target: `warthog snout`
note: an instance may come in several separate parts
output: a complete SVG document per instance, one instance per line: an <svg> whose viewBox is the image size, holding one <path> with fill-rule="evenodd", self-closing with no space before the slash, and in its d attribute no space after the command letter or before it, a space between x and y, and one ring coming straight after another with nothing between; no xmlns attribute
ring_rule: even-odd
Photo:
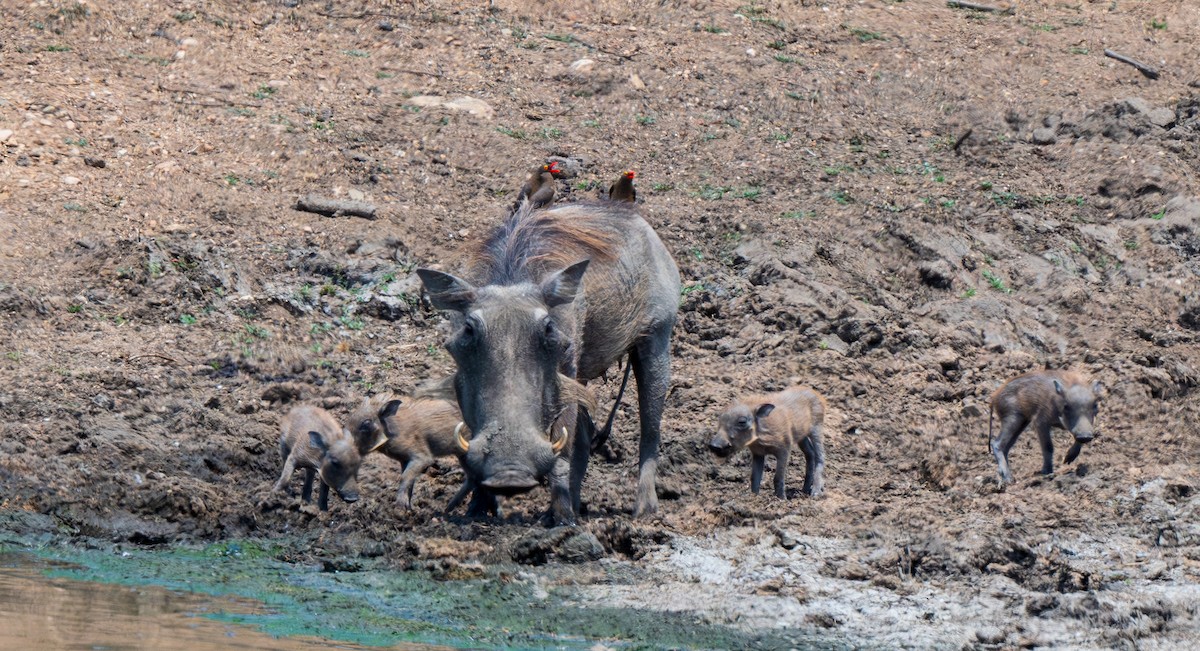
<svg viewBox="0 0 1200 651"><path fill-rule="evenodd" d="M355 491L339 491L339 495L342 499L344 501L348 503L353 503L359 500L359 494Z"/></svg>
<svg viewBox="0 0 1200 651"><path fill-rule="evenodd" d="M527 492L539 484L537 478L527 470L519 468L507 468L494 473L482 482L484 486L501 495L509 496Z"/></svg>

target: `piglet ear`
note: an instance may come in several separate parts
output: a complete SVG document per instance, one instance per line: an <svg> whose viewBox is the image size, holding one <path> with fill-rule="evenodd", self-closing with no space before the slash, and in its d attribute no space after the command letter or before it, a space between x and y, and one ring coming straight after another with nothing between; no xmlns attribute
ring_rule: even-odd
<svg viewBox="0 0 1200 651"><path fill-rule="evenodd" d="M1105 387L1099 380L1093 382L1092 387L1092 391L1094 395L1098 398L1102 397L1104 393Z"/></svg>
<svg viewBox="0 0 1200 651"><path fill-rule="evenodd" d="M323 454L325 454L328 450L321 434L316 431L311 431L308 433L311 445Z"/></svg>
<svg viewBox="0 0 1200 651"><path fill-rule="evenodd" d="M761 405L756 409L755 418L760 420L769 416L775 409L775 404L766 403Z"/></svg>
<svg viewBox="0 0 1200 651"><path fill-rule="evenodd" d="M572 302L582 285L582 276L588 267L590 260L585 259L551 275L544 280L541 285L543 300L550 309L555 307Z"/></svg>
<svg viewBox="0 0 1200 651"><path fill-rule="evenodd" d="M395 414L403 402L399 399L392 399L387 402L380 411L378 415L381 420L391 417Z"/></svg>
<svg viewBox="0 0 1200 651"><path fill-rule="evenodd" d="M417 269L417 273L430 297L430 301L437 310L456 311L465 313L476 298L476 288L469 283L453 275L434 270L421 268Z"/></svg>
<svg viewBox="0 0 1200 651"><path fill-rule="evenodd" d="M1054 387L1056 391L1060 395L1064 393L1064 388L1061 382L1057 379L1053 379L1052 382Z"/></svg>

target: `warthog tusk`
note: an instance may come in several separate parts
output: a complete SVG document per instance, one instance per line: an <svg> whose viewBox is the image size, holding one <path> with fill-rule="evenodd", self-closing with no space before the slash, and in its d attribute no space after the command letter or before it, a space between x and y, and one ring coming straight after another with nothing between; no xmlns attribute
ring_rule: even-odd
<svg viewBox="0 0 1200 651"><path fill-rule="evenodd" d="M463 454L469 452L470 444L470 440L464 437L462 433L465 428L465 422L460 421L456 426L454 430L454 436L458 447Z"/></svg>
<svg viewBox="0 0 1200 651"><path fill-rule="evenodd" d="M555 454L559 453L565 446L568 438L568 432L565 426L561 428L561 437L556 437L554 432L551 428L550 439L552 449Z"/></svg>

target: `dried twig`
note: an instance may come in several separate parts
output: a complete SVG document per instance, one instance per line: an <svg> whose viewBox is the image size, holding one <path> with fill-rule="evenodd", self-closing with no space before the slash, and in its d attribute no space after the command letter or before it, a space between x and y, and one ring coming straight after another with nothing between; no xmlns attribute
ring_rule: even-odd
<svg viewBox="0 0 1200 651"><path fill-rule="evenodd" d="M573 41L587 48L624 59L629 61L633 61L633 56L637 54L640 48L636 45L630 54L625 54L597 46L588 42L575 38Z"/></svg>
<svg viewBox="0 0 1200 651"><path fill-rule="evenodd" d="M376 206L363 202L332 199L315 195L305 195L298 200L295 208L302 211L309 212L335 217L346 215L358 216L368 219L376 219Z"/></svg>
<svg viewBox="0 0 1200 651"><path fill-rule="evenodd" d="M973 132L973 128L968 128L965 132L960 135L955 141L953 145L952 150L957 153L962 144L971 136Z"/></svg>
<svg viewBox="0 0 1200 651"><path fill-rule="evenodd" d="M180 363L173 358L165 355L154 353L146 353L127 357L125 362L130 362L145 358L157 358L171 363L177 365Z"/></svg>
<svg viewBox="0 0 1200 651"><path fill-rule="evenodd" d="M385 66L380 68L381 70L389 72L397 72L415 75L420 75L438 78L442 78L445 76L439 73L419 70L404 68L398 68Z"/></svg>
<svg viewBox="0 0 1200 651"><path fill-rule="evenodd" d="M1159 77L1159 72L1155 69L1129 57L1120 54L1109 49L1104 49L1105 56L1129 65L1136 69L1149 79L1156 79Z"/></svg>
<svg viewBox="0 0 1200 651"><path fill-rule="evenodd" d="M388 13L380 12L364 11L357 13L335 13L325 10L317 10L317 14L324 17L338 19L360 19L368 17L378 17L395 19L399 19L399 16Z"/></svg>
<svg viewBox="0 0 1200 651"><path fill-rule="evenodd" d="M968 2L957 0L948 0L947 5L952 8L960 8L983 12L988 12L1011 15L1015 13L1015 6L1003 7L999 7Z"/></svg>
<svg viewBox="0 0 1200 651"><path fill-rule="evenodd" d="M158 90L165 92L197 95L207 97L219 103L220 104L194 102L185 100L173 100L177 103L188 104L195 104L203 106L215 106L223 104L225 105L255 107L262 107L262 103L236 100L219 95L215 90L197 87L185 88L178 88L172 87L159 83L157 86Z"/></svg>

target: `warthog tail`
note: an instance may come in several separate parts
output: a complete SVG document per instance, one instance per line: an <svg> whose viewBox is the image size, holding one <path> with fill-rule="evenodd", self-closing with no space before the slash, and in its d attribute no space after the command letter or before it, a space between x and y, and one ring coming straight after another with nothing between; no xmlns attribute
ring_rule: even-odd
<svg viewBox="0 0 1200 651"><path fill-rule="evenodd" d="M631 372L632 366L627 359L624 375L616 399L604 426L596 435L592 441L592 451L594 452L602 447L610 436L616 413L621 403Z"/></svg>

